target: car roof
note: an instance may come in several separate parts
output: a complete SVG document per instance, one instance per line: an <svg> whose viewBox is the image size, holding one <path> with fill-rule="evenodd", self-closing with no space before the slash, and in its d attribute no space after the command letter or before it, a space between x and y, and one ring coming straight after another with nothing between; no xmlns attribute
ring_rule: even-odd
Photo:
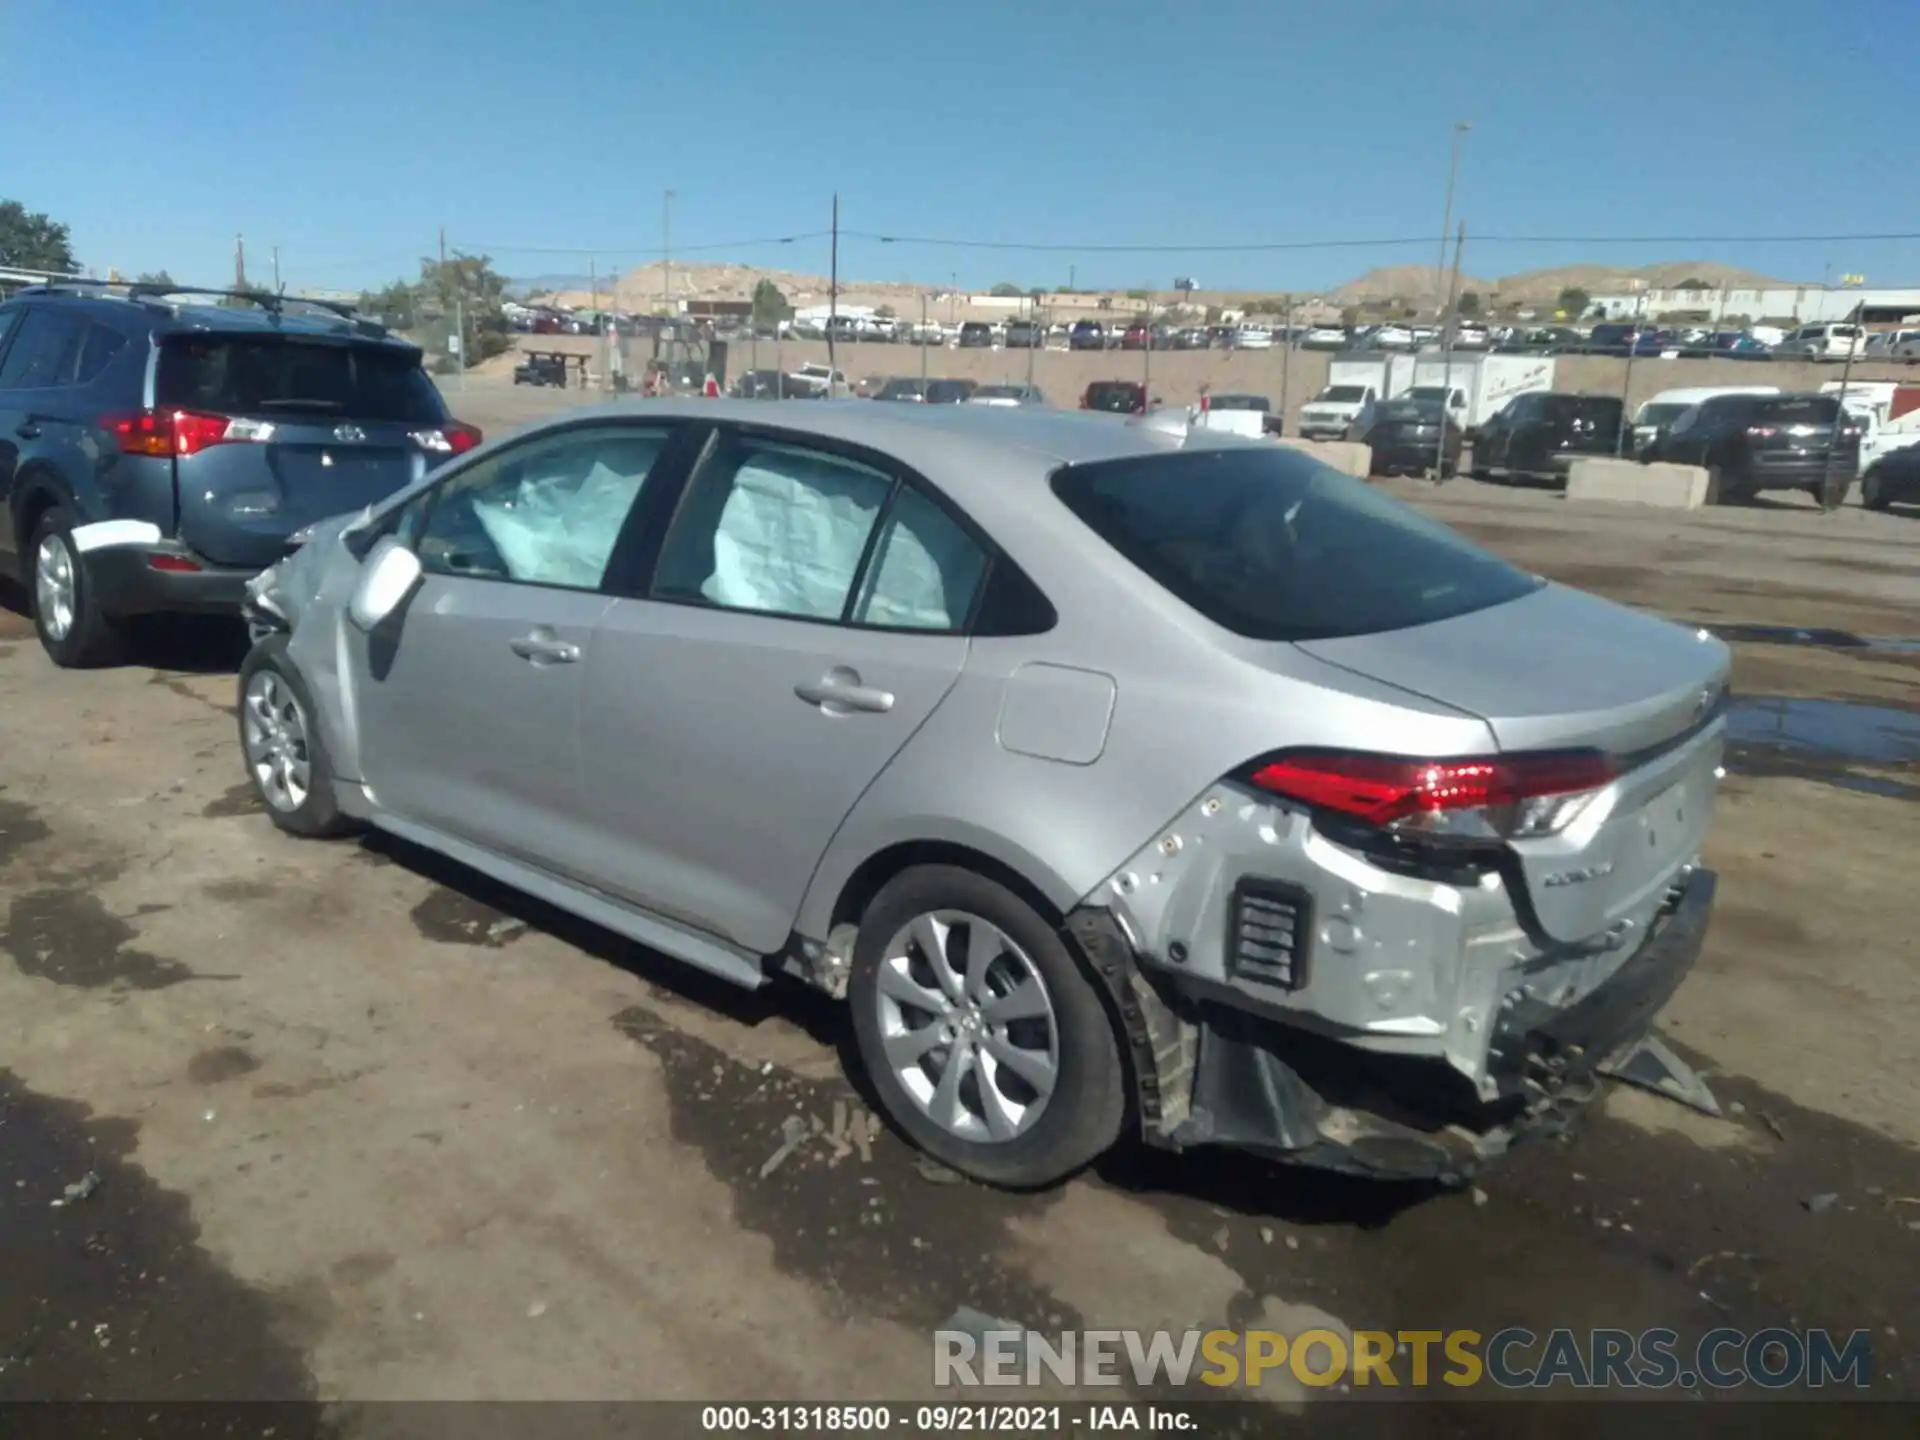
<svg viewBox="0 0 1920 1440"><path fill-rule="evenodd" d="M18 294L12 302L122 321L134 316L144 320L158 333L250 333L350 338L363 343L382 343L408 351L419 348L385 332L374 334L358 329L354 321L332 312L286 310L276 314L262 308L226 308L209 304L170 302L156 295L145 301L107 292L41 291Z"/></svg>
<svg viewBox="0 0 1920 1440"><path fill-rule="evenodd" d="M1723 395L1768 395L1780 393L1778 386L1706 386L1702 387L1682 387L1658 392L1647 400L1644 404L1692 404Z"/></svg>

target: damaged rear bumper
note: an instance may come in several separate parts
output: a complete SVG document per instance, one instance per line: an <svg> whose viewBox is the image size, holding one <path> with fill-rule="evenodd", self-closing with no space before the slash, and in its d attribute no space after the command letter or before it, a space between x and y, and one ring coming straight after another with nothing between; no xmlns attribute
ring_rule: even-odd
<svg viewBox="0 0 1920 1440"><path fill-rule="evenodd" d="M1526 1137L1562 1133L1599 1093L1603 1075L1618 1075L1706 1109L1713 1105L1699 1079L1650 1035L1653 1019L1689 973L1705 941L1716 883L1713 872L1696 868L1679 883L1644 943L1601 984L1565 1008L1520 999L1502 1009L1490 1052L1491 1098L1438 1057L1381 1053L1355 1045L1349 1039L1179 987L1162 972L1144 973L1111 913L1087 906L1069 917L1069 931L1088 956L1124 1021L1143 1138L1166 1149L1225 1144L1303 1165L1383 1178L1461 1181Z"/></svg>

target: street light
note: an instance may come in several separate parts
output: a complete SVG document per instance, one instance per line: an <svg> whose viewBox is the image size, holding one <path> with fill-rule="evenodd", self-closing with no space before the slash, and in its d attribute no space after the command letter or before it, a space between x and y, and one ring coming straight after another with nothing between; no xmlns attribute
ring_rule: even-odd
<svg viewBox="0 0 1920 1440"><path fill-rule="evenodd" d="M1467 121L1456 121L1453 127L1453 137L1436 273L1436 293L1440 300L1440 307L1444 307L1447 284L1446 250L1453 230L1452 217L1457 178L1463 141L1471 126Z"/></svg>

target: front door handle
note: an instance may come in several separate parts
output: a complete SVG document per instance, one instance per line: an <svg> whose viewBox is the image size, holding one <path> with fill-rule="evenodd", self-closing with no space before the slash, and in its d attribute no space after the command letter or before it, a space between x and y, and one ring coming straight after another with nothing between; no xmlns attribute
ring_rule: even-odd
<svg viewBox="0 0 1920 1440"><path fill-rule="evenodd" d="M863 685L857 672L847 667L836 666L828 671L820 682L796 684L794 692L798 698L830 715L840 716L856 713L888 713L895 703L894 693Z"/></svg>
<svg viewBox="0 0 1920 1440"><path fill-rule="evenodd" d="M510 642L510 648L514 654L538 666L578 662L581 653L578 645L560 640L549 630L540 629Z"/></svg>

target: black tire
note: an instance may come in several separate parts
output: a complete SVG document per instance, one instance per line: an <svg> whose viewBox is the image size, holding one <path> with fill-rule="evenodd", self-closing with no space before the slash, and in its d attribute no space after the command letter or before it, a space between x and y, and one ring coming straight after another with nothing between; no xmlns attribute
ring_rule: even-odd
<svg viewBox="0 0 1920 1440"><path fill-rule="evenodd" d="M858 927L849 986L856 1040L871 1083L888 1116L915 1144L949 1167L993 1185L1018 1189L1042 1188L1073 1174L1111 1147L1118 1138L1127 1112L1125 1072L1113 1021L1089 977L1058 931L1028 904L1000 883L957 866L929 865L902 871L872 899ZM1057 1028L1058 1074L1045 1107L1027 1130L1003 1141L969 1140L934 1121L905 1089L889 1061L882 1036L879 987L885 951L891 939L917 917L941 910L965 910L994 926L1023 950L1045 985Z"/></svg>
<svg viewBox="0 0 1920 1440"><path fill-rule="evenodd" d="M1882 511L1888 510L1892 500L1885 492L1878 466L1869 469L1862 479L1861 492L1861 504L1869 510Z"/></svg>
<svg viewBox="0 0 1920 1440"><path fill-rule="evenodd" d="M286 636L275 634L257 643L243 662L238 675L238 725L243 759L248 779L272 822L283 831L307 838L333 838L355 830L355 822L339 810L334 792L334 773L318 723L316 706L296 667L286 657ZM303 800L288 809L268 790L254 762L248 730L258 720L249 712L255 677L264 674L274 676L301 711L302 747L308 769L308 781Z"/></svg>
<svg viewBox="0 0 1920 1440"><path fill-rule="evenodd" d="M116 664L125 659L129 648L123 624L100 608L82 556L73 539L74 519L64 507L55 504L43 513L30 539L22 568L40 642L51 660L61 668L84 669ZM50 542L64 549L70 578L71 618L58 636L49 627L59 628L53 617L43 613L40 598L40 551Z"/></svg>
<svg viewBox="0 0 1920 1440"><path fill-rule="evenodd" d="M1744 504L1749 497L1735 482L1725 467L1713 465L1708 467L1708 476L1705 499L1707 505L1727 506Z"/></svg>

